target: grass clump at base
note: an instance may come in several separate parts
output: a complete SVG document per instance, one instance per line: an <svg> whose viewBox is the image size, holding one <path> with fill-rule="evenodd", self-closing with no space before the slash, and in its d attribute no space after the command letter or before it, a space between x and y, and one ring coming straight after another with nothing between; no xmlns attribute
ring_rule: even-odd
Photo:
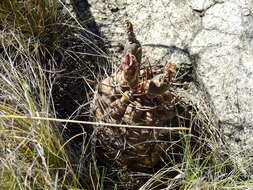
<svg viewBox="0 0 253 190"><path fill-rule="evenodd" d="M15 119L10 116L23 115L41 117L47 117L52 116L50 107L52 100L48 92L48 88L51 89L50 85L45 78L39 63L35 60L28 56L19 49L18 56L10 55L6 50L5 55L8 59L0 57L0 83L1 89L0 104L1 116L9 115L9 118L1 117L0 133L1 155L0 159L1 165L1 176L0 187L5 187L8 189L60 189L67 184L79 184L74 173L67 155L62 148L61 141L62 139L57 128L57 124L52 122L20 119Z"/></svg>
<svg viewBox="0 0 253 190"><path fill-rule="evenodd" d="M251 189L253 185L251 177L245 177L242 171L243 168L239 168L235 166L232 159L233 155L228 155L229 152L226 149L226 145L210 118L211 118L211 114L205 104L201 105L191 104L194 107L193 116L195 116L190 119L191 123L186 125L193 130L188 134L186 133L182 134L181 153L168 151L167 153L168 161L166 162L164 167L157 171L154 175L150 175L150 179L139 189L169 189L192 190L209 190L232 189ZM250 159L244 162L250 163ZM185 127L185 122L181 124Z"/></svg>
<svg viewBox="0 0 253 190"><path fill-rule="evenodd" d="M55 100L58 98L52 92L56 88L58 79L60 81L60 70L67 70L64 67L64 62L72 63L82 59L85 55L78 55L82 52L75 53L73 46L69 47L69 43L76 43L76 47L80 41L85 41L86 37L74 35L81 29L76 25L70 25L62 12L63 4L57 0L29 0L25 1L21 0L4 0L0 2L0 110L0 189L67 189L73 187L77 188L81 186L78 180L78 174L74 172L73 163L63 146L64 142L64 138L61 129L63 124L50 121L19 119L13 117L23 115L30 117L49 117L53 118L59 114L55 109ZM81 45L77 48L82 48Z"/></svg>

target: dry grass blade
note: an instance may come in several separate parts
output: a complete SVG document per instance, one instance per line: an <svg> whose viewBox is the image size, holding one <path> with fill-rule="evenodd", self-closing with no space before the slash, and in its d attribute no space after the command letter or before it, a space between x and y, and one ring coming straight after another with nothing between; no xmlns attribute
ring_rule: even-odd
<svg viewBox="0 0 253 190"><path fill-rule="evenodd" d="M162 129L170 131L183 130L187 130L185 131L191 130L191 128L183 127L168 127L150 126L146 126L128 125L109 123L96 122L88 121L81 121L75 120L59 119L55 118L39 117L33 117L17 115L0 115L0 118L6 118L19 119L36 120L57 121L55 122L77 123L78 124L79 124L98 125L116 127L130 128L141 129Z"/></svg>

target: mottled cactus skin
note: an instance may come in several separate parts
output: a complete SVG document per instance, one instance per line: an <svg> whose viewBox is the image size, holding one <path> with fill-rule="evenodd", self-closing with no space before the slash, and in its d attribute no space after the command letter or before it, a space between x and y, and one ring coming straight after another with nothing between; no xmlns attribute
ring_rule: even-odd
<svg viewBox="0 0 253 190"><path fill-rule="evenodd" d="M94 96L92 110L95 120L108 123L135 125L160 126L171 126L175 127L175 119L176 115L175 106L178 100L174 94L170 92L170 80L174 77L176 70L176 65L168 61L165 63L164 68L151 74L151 68L148 67L140 70L142 52L140 43L136 40L131 22L127 21L125 25L128 41L121 62L121 70L100 82L97 86ZM154 168L161 161L161 157L172 140L171 133L166 130L123 128L100 126L95 126L95 145L96 155L100 160L114 168L132 171L143 171Z"/></svg>

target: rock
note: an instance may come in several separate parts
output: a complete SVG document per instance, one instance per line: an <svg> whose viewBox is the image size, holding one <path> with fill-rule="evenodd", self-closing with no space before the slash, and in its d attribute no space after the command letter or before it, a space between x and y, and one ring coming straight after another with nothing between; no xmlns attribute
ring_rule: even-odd
<svg viewBox="0 0 253 190"><path fill-rule="evenodd" d="M172 58L179 62L176 64L187 65L188 69L194 66L194 70L196 82L200 84L199 90L203 92L205 97L213 111L217 125L227 139L233 152L247 153L247 157L253 155L252 149L248 150L252 143L253 129L253 103L252 99L253 91L253 53L252 48L253 42L252 38L253 34L253 16L252 11L253 5L252 1L248 0L243 1L237 0L173 0L169 1L165 0L146 0L140 1L130 0L117 2L118 11L112 13L105 2L101 0L90 0L91 10L94 15L103 35L112 41L120 41L123 37L124 32L121 27L124 20L128 20L132 21L135 27L136 34L139 38L140 43L143 44L143 54L149 57L151 63L161 64L161 60Z"/></svg>
<svg viewBox="0 0 253 190"><path fill-rule="evenodd" d="M216 4L206 10L205 15L202 19L202 28L191 44L191 53L198 54L199 58L196 69L198 81L202 83L210 102L213 106L213 111L219 123L224 135L232 146L234 152L247 150L248 157L252 155L253 151L248 151L248 147L252 138L253 128L253 112L252 114L253 103L251 99L253 91L252 87L253 81L252 73L253 69L252 60L253 62L252 41L251 37L253 33L253 19L252 15L245 14L244 9L252 9L252 5L248 0L248 4L241 5L240 1L234 0Z"/></svg>
<svg viewBox="0 0 253 190"><path fill-rule="evenodd" d="M210 7L215 4L215 0L188 0L188 3L190 7L194 10L201 11L208 9Z"/></svg>
<svg viewBox="0 0 253 190"><path fill-rule="evenodd" d="M160 62L162 57L166 55L174 49L174 47L181 48L185 48L191 41L200 28L201 24L198 14L195 14L189 6L183 1L174 0L169 2L165 0L159 1L138 1L130 0L122 2L123 1L118 2L119 11L116 13L112 13L107 7L107 3L103 3L103 1L94 1L90 0L90 4L92 4L91 10L94 15L103 35L112 42L119 41L124 44L124 31L122 26L125 20L130 20L135 27L135 32L138 39L143 46L143 55L149 56L150 61L156 61Z"/></svg>

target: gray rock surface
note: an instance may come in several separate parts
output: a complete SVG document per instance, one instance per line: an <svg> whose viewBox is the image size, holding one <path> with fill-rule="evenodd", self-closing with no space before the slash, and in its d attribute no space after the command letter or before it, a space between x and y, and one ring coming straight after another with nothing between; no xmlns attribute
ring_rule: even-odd
<svg viewBox="0 0 253 190"><path fill-rule="evenodd" d="M190 45L191 53L195 53L199 55L199 59L196 70L198 80L202 83L208 97L213 106L213 110L220 125L220 128L230 144L234 153L240 152L242 156L246 153L247 157L251 157L253 153L252 151L253 119L253 104L252 100L253 88L253 75L252 77L253 65L252 38L253 30L252 1L244 1L232 0L215 4L206 10L202 19L202 28Z"/></svg>
<svg viewBox="0 0 253 190"><path fill-rule="evenodd" d="M205 10L214 5L217 1L213 0L188 0L188 3L190 7L194 10L201 11Z"/></svg>
<svg viewBox="0 0 253 190"><path fill-rule="evenodd" d="M206 98L209 102L219 127L235 152L246 153L248 157L253 155L252 147L253 137L253 103L252 99L253 91L253 11L253 0L205 0L144 0L140 1L132 0L119 1L109 0L90 0L91 10L102 33L110 42L113 57L119 57L120 53L120 45L125 38L122 25L123 21L128 19L133 23L137 37L143 45L144 53L153 62L160 63L165 59L169 59L178 64L193 64L195 69L196 79L200 86L200 90L204 92Z"/></svg>

